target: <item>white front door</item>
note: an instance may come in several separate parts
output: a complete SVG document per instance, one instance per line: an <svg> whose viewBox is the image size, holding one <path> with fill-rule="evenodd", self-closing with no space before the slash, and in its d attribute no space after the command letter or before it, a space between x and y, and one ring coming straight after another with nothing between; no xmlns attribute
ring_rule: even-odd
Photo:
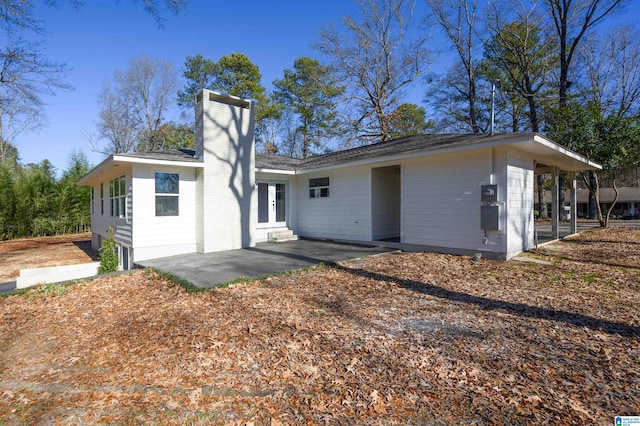
<svg viewBox="0 0 640 426"><path fill-rule="evenodd" d="M266 226L271 227L286 226L287 216L287 187L286 182L274 181L257 182L258 190L258 226Z"/></svg>

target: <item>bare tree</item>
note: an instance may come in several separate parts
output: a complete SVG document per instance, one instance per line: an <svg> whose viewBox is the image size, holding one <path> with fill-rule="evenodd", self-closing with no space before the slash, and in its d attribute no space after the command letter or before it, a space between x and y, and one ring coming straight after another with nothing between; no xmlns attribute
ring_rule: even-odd
<svg viewBox="0 0 640 426"><path fill-rule="evenodd" d="M159 136L158 131L165 120L163 116L167 111L173 101L173 96L177 89L177 74L171 63L165 60L144 55L131 60L129 69L125 72L116 71L116 80L120 87L121 96L127 97L133 113L140 128L138 146L136 150L140 151L147 150L156 150L162 148L162 141Z"/></svg>
<svg viewBox="0 0 640 426"><path fill-rule="evenodd" d="M343 18L342 27L330 26L323 30L316 48L330 58L342 81L349 85L347 96L351 109L357 114L351 118L351 126L357 129L360 140L369 142L388 140L391 130L389 121L392 110L399 102L399 96L407 86L426 73L428 65L428 53L425 47L426 38L421 36L411 40L408 34L411 23L415 1L405 0L359 0L361 14L357 17L347 16Z"/></svg>
<svg viewBox="0 0 640 426"><path fill-rule="evenodd" d="M614 114L618 117L632 115L638 115L640 111L640 33L628 26L614 28L607 34L602 37L588 37L579 52L579 61L586 74L586 81L580 82L584 87L584 92L588 94L588 100L593 101L602 106L605 112Z"/></svg>
<svg viewBox="0 0 640 426"><path fill-rule="evenodd" d="M138 139L139 123L133 113L129 99L121 96L117 91L114 91L109 83L105 83L103 90L99 98L99 120L97 126L97 140L107 140L107 145L100 146L95 139L90 140L93 150L107 155L130 152L134 150Z"/></svg>
<svg viewBox="0 0 640 426"><path fill-rule="evenodd" d="M44 122L44 116L39 107L21 99L16 99L11 102L5 102L0 107L0 165L11 160L17 161L17 148L14 144L15 137L24 132L35 130L43 126Z"/></svg>
<svg viewBox="0 0 640 426"><path fill-rule="evenodd" d="M624 117L637 117L640 112L640 33L627 26L613 29L603 36L595 36L587 37L578 52L578 58L581 68L585 70L586 78L579 82L585 97L584 101L598 105L601 110L602 115L609 117L609 121L616 123L625 123ZM603 218L599 203L599 194L600 180L597 172L590 172L583 176L586 186L590 189L589 206L589 217L599 217L601 223L606 224L607 220ZM616 169L601 172L603 177L608 177L617 195L615 183ZM629 149L629 154L639 151L637 146ZM634 138L629 138L630 145Z"/></svg>
<svg viewBox="0 0 640 426"><path fill-rule="evenodd" d="M107 146L102 148L94 145L94 150L104 153L119 153L133 151L156 150L163 147L162 134L159 130L166 121L164 116L172 101L172 97L177 88L177 78L176 73L171 64L167 61L145 55L130 60L130 67L125 71L116 70L114 74L114 87L106 83L99 101L100 111L98 127L98 138L108 140Z"/></svg>
<svg viewBox="0 0 640 426"><path fill-rule="evenodd" d="M571 67L576 56L578 48L585 34L594 26L599 23L619 6L623 4L625 0L544 0L551 15L551 22L556 34L559 65L558 86L558 101L560 107L564 107L567 102L569 89L571 85L570 76Z"/></svg>
<svg viewBox="0 0 640 426"><path fill-rule="evenodd" d="M556 46L558 57L558 106L560 111L567 107L569 89L572 84L570 77L572 66L577 54L578 48L585 35L591 29L608 15L625 3L625 0L544 0L551 15L551 26L555 31L557 38ZM558 208L563 210L564 202L564 190L560 190ZM564 176L562 173L559 178L560 188L564 188ZM566 144L566 141L558 140L559 143Z"/></svg>
<svg viewBox="0 0 640 426"><path fill-rule="evenodd" d="M477 0L426 0L436 20L445 32L452 43L460 59L459 66L463 69L465 77L464 86L457 85L454 91L463 98L467 105L465 120L474 133L479 133L481 129L478 123L478 114L476 102L477 65L475 60L476 46Z"/></svg>

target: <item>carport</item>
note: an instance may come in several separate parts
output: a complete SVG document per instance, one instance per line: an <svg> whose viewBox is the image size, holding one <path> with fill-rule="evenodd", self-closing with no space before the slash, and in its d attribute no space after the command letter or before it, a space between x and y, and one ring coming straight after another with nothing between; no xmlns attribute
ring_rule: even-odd
<svg viewBox="0 0 640 426"><path fill-rule="evenodd" d="M600 170L603 166L585 159L579 155L561 146L552 147L548 142L541 139L538 145L531 148L534 154L536 159L534 171L535 175L546 174L550 174L552 182L551 189L551 232L549 236L550 240L556 240L560 238L560 234L559 223L561 219L559 212L560 202L560 191L563 190L560 186L560 175L563 171L567 173L567 177L569 184L570 201L569 199L570 208L569 229L570 234L574 234L578 231L577 220L577 194L576 173L580 171L591 170Z"/></svg>
<svg viewBox="0 0 640 426"><path fill-rule="evenodd" d="M255 247L235 250L207 253L196 253L155 259L138 262L137 265L144 268L151 267L163 272L167 272L191 283L196 287L205 288L244 278L253 278L267 276L317 265L322 263L331 264L352 259L385 253L394 251L394 249L358 244L349 244L323 240L310 240L305 239L281 243L258 243Z"/></svg>

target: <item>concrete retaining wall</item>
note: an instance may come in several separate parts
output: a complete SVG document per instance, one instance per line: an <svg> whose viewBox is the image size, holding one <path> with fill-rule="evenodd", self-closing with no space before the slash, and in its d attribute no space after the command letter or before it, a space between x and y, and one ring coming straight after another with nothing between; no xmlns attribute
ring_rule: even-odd
<svg viewBox="0 0 640 426"><path fill-rule="evenodd" d="M20 275L16 281L16 288L20 289L32 286L36 284L46 284L66 281L90 277L97 275L97 270L100 264L99 262L81 264L38 268L20 269Z"/></svg>

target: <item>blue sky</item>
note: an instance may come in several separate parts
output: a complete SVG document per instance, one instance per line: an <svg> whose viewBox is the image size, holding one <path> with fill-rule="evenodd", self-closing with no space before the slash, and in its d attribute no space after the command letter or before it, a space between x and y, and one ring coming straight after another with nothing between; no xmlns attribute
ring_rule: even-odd
<svg viewBox="0 0 640 426"><path fill-rule="evenodd" d="M38 162L48 158L59 170L65 169L71 150L82 149L94 166L105 157L92 151L87 136L95 133L98 116L97 100L105 81L110 80L116 69L126 70L129 59L145 54L169 60L177 70L181 70L186 56L198 54L213 60L234 52L242 52L261 69L263 84L270 90L272 80L282 77L283 69L292 67L294 59L303 56L320 57L311 47L322 26L330 22L338 22L342 16L358 11L355 0L325 0L321 1L283 0L262 1L258 0L232 1L190 0L188 8L178 16L165 15L164 28L159 28L156 22L131 0L89 0L79 10L63 2L56 8L47 7L36 0L38 17L44 21L49 35L46 49L49 59L66 63L71 69L66 80L75 87L73 91L58 91L57 96L45 96L47 123L40 131L21 134L15 141L23 163ZM424 96L425 87L421 84L415 84L405 98L410 102L420 103ZM630 6L627 13L616 20L629 22L639 15L638 10ZM421 21L426 12L425 1L418 0L415 15ZM431 46L442 49L446 43L437 37ZM447 55L441 54L436 68L447 62ZM168 119L178 118L177 110L167 115Z"/></svg>
<svg viewBox="0 0 640 426"><path fill-rule="evenodd" d="M47 125L39 131L20 135L16 142L23 163L38 162L47 158L59 169L65 169L71 150L82 149L94 165L103 159L103 155L91 151L87 136L95 131L98 111L97 100L105 80L110 80L116 69L127 69L129 59L145 54L170 60L179 71L182 67L186 56L197 54L215 60L233 52L244 52L261 70L264 85L269 87L274 78L281 78L283 69L292 67L293 61L300 56L317 56L310 46L322 25L354 10L354 3L340 0L306 1L295 0L224 2L190 0L188 9L178 16L165 15L164 28L160 29L155 21L131 0L92 0L78 10L63 3L55 9L38 4L38 16L45 22L48 33L47 54L50 59L66 63L72 69L66 80L75 87L73 91L58 91L57 95L44 97L46 103Z"/></svg>

